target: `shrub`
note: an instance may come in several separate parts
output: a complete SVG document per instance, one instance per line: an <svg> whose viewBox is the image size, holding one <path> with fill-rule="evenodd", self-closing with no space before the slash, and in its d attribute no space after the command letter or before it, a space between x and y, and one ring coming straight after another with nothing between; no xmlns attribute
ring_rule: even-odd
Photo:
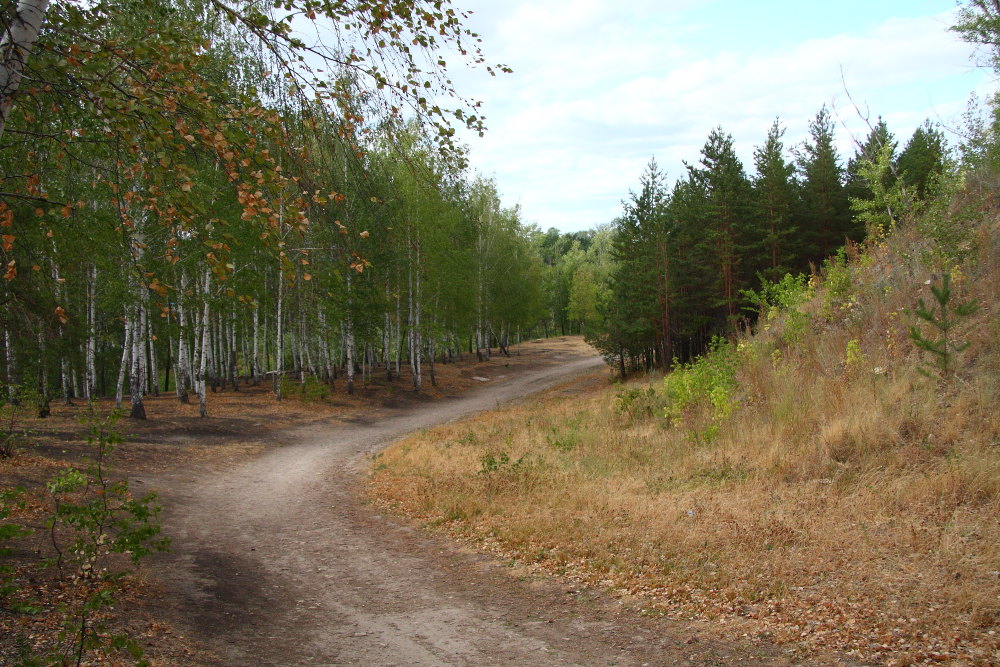
<svg viewBox="0 0 1000 667"><path fill-rule="evenodd" d="M53 506L44 522L54 554L40 563L40 567L55 567L57 575L72 593L60 596L60 601L12 599L8 606L16 613L37 613L48 607L54 611L62 627L56 640L36 655L25 646L22 657L23 664L79 664L89 652L108 656L124 650L139 664L146 664L141 646L126 635L110 633L100 620L102 612L116 605L115 595L121 579L132 570L121 563L120 556L125 556L134 567L146 555L168 548L168 540L161 536L156 518L160 509L152 493L136 500L131 496L127 480L111 480L107 473L107 459L121 439L115 428L120 413L113 413L105 419L91 419L87 441L94 453L83 467L68 467L45 484ZM0 500L0 556L10 553L5 544L30 534L24 528L8 520L11 508L19 501L19 492L6 492ZM0 589L7 597L18 593L10 567L0 574Z"/></svg>
<svg viewBox="0 0 1000 667"><path fill-rule="evenodd" d="M707 407L711 423L702 435L710 437L716 433L720 425L732 412L736 404L735 397L738 386L736 375L739 365L737 350L728 340L716 336L710 344L709 352L687 364L675 363L673 369L664 379L664 391L666 403L663 414L666 419L676 426L682 425L687 408L701 404Z"/></svg>
<svg viewBox="0 0 1000 667"><path fill-rule="evenodd" d="M622 388L616 393L614 405L617 411L621 414L626 415L632 419L637 420L647 419L662 414L663 406L663 398L652 385L647 387Z"/></svg>
<svg viewBox="0 0 1000 667"><path fill-rule="evenodd" d="M807 331L811 316L797 308L812 297L813 289L806 274L793 275L787 272L778 282L768 282L758 274L762 284L760 290L741 290L742 294L753 306L758 311L763 322L763 330L769 329L773 321L783 316L784 325L781 337L787 345L794 345L801 341Z"/></svg>

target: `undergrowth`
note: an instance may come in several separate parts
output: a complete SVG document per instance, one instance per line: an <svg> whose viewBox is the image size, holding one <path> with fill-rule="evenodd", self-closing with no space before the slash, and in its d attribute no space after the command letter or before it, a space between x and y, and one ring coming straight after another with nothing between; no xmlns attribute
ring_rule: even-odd
<svg viewBox="0 0 1000 667"><path fill-rule="evenodd" d="M44 495L33 494L22 487L4 490L0 495L0 612L16 616L16 627L31 629L10 637L0 656L23 666L44 665L94 664L94 659L120 665L124 656L139 666L147 664L142 647L134 638L113 629L107 623L109 614L119 602L120 583L145 556L168 548L157 521L159 509L152 494L137 498L131 495L127 481L109 476L109 459L121 439L115 427L120 414L114 413L105 418L89 417L87 440L90 455L82 465L68 465L46 482ZM26 515L29 504L34 511Z"/></svg>

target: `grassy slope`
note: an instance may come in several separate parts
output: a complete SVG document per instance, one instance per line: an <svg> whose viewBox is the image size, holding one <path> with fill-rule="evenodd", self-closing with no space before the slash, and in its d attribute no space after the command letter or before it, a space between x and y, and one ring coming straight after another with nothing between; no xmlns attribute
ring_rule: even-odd
<svg viewBox="0 0 1000 667"><path fill-rule="evenodd" d="M420 434L391 447L377 462L371 491L378 503L476 540L489 549L550 570L640 597L641 606L673 615L715 618L723 632L834 649L895 664L944 659L985 664L1000 660L1000 323L1000 215L977 200L916 222L858 254L846 269L830 271L799 310L800 331L787 313L770 320L764 330L739 342L736 407L712 437L703 437L712 423L708 406L689 406L675 425L658 416L664 399L657 377L629 386L656 390L633 399L629 413L615 406L623 390L600 381L571 399L554 392L537 401ZM957 373L945 382L931 381L916 371L921 357L907 337L917 299L931 300L927 281L940 279L930 267L946 267L955 279L953 303L974 298L980 310L960 322L954 337L971 345L956 357Z"/></svg>

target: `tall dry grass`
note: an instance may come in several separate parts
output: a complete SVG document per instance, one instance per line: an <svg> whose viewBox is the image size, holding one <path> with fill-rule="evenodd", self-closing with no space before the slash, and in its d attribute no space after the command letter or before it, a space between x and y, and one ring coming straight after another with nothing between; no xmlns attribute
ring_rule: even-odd
<svg viewBox="0 0 1000 667"><path fill-rule="evenodd" d="M993 665L1000 661L1000 325L996 308L1000 285L1000 226L994 213L965 234L957 253L941 253L917 224L863 250L843 272L831 268L800 310L808 315L805 331L789 332L789 318L780 316L740 343L735 410L714 429L708 405L687 409L677 425L659 417L664 402L661 379L652 377L620 388L592 382L570 399L555 391L537 400L422 433L396 444L376 460L371 489L377 502L479 542L484 547L555 572L636 597L644 610L717 619L721 632L838 650L895 665L941 660ZM920 356L907 336L917 298L931 298L927 284L950 271L958 300L977 300L979 312L962 320L953 334L970 345L956 356L955 376L937 380L917 372ZM632 399L624 412L620 398L630 389Z"/></svg>

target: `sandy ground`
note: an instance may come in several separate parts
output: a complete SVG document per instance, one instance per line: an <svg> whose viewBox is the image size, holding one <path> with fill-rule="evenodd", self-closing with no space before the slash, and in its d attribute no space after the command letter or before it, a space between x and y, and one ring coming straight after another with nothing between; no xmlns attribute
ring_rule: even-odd
<svg viewBox="0 0 1000 667"><path fill-rule="evenodd" d="M730 644L711 639L704 626L644 617L619 602L552 580L520 575L502 563L382 515L363 500L362 486L372 454L403 434L501 405L599 368L602 359L582 349L544 348L513 371L494 370L489 382L455 396L385 405L350 419L319 419L304 426L269 430L258 422L258 444L206 463L166 467L132 481L136 490L156 490L164 505L163 527L173 540L173 553L157 556L149 566L162 595L145 611L168 622L181 639L175 647L160 645L150 651L157 663L203 665L569 665L790 664L794 661L780 650L751 644Z"/></svg>

